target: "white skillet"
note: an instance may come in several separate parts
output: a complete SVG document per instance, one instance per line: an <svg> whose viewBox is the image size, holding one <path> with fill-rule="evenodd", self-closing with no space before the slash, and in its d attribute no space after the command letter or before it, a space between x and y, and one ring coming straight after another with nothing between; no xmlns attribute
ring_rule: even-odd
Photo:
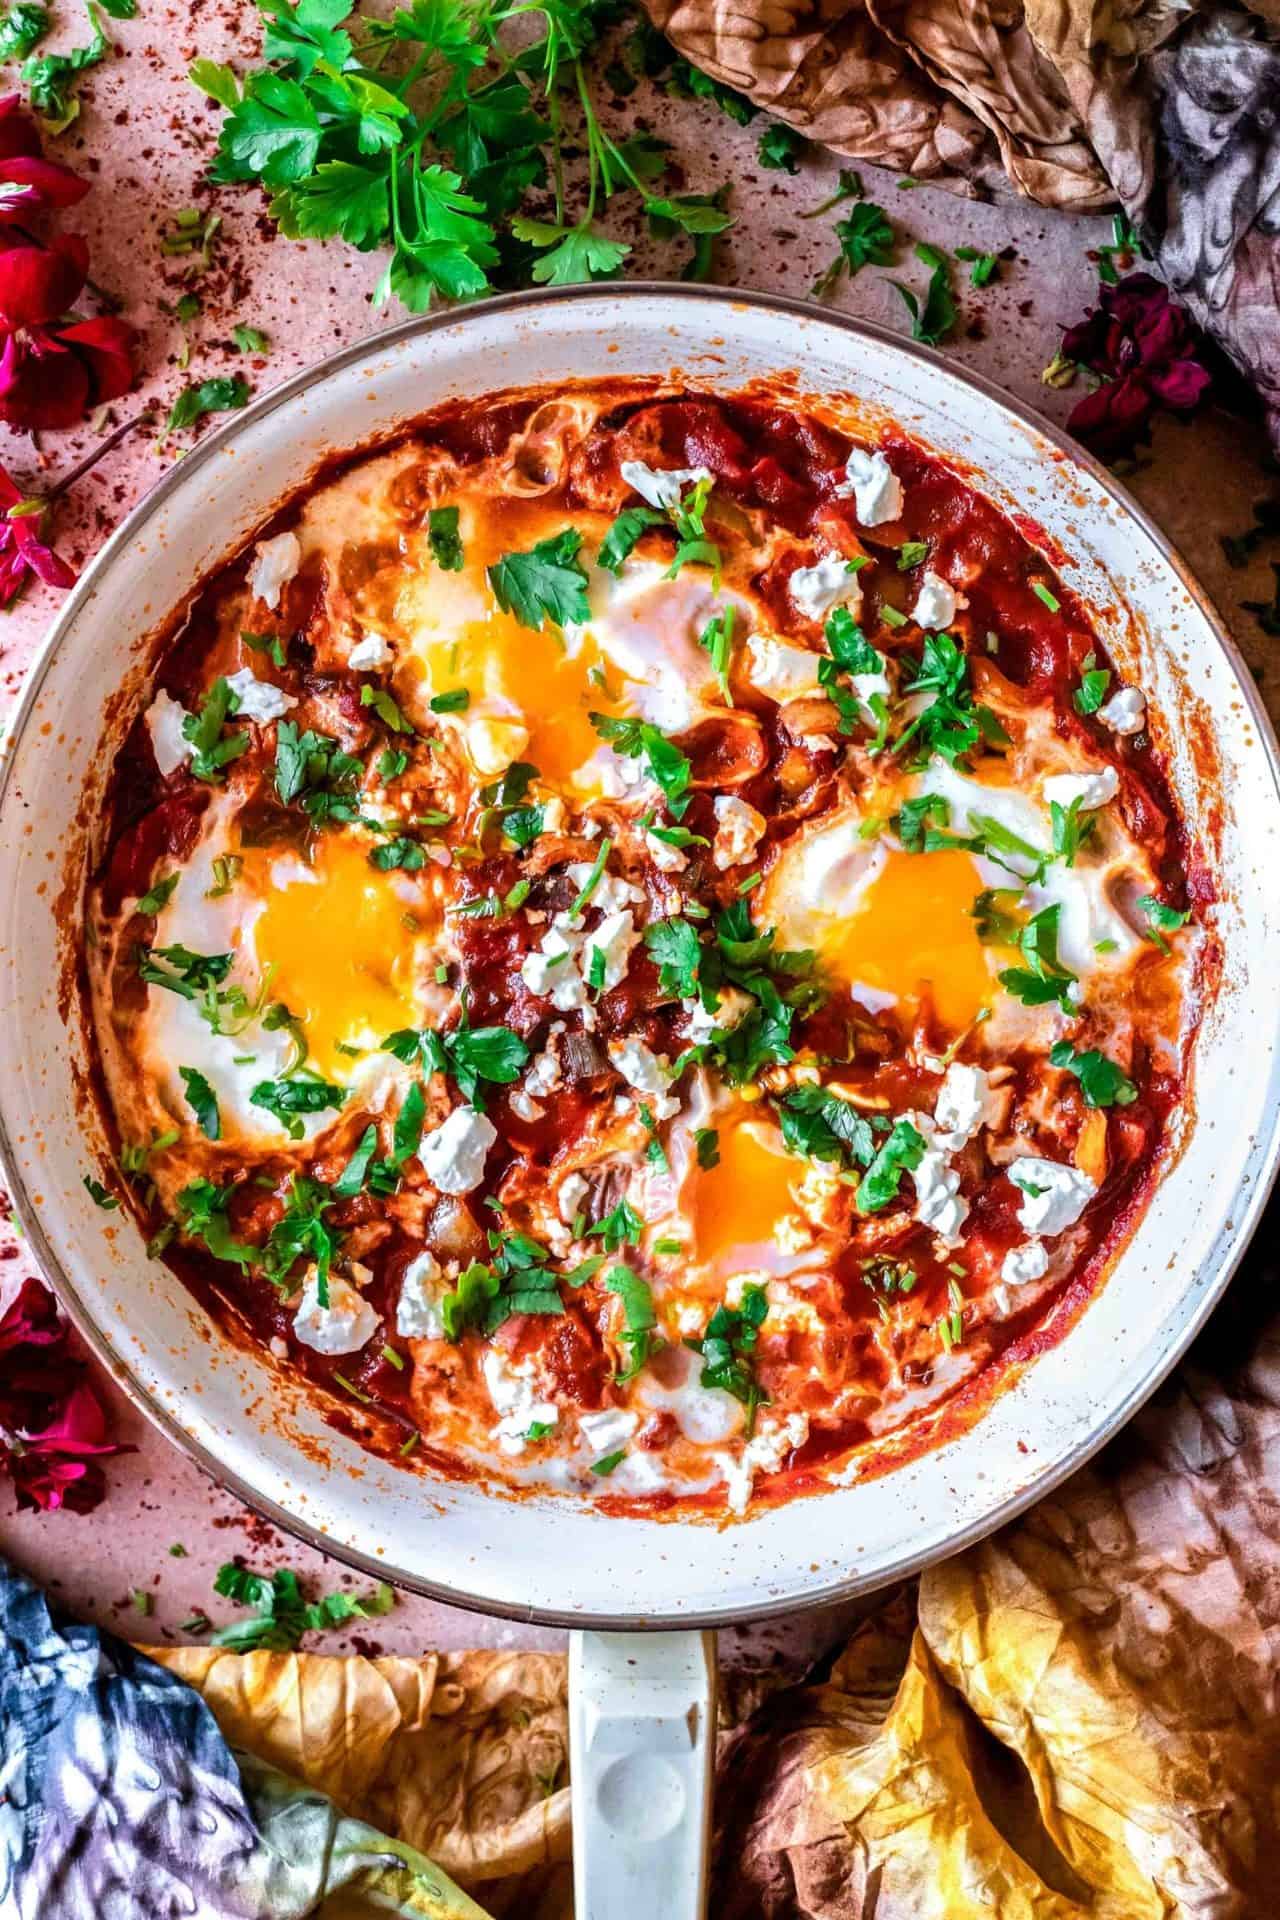
<svg viewBox="0 0 1280 1920"><path fill-rule="evenodd" d="M0 1055L0 1160L35 1255L96 1355L153 1421L224 1485L279 1524L362 1570L465 1607L577 1628L571 1656L579 1920L695 1913L704 1875L715 1651L703 1629L850 1596L910 1572L995 1528L1063 1479L1128 1418L1186 1348L1242 1254L1275 1171L1280 1103L1276 953L1280 948L1280 810L1275 742L1251 679L1197 586L1144 513L1087 457L986 383L880 329L780 298L638 283L506 297L459 313L418 319L349 348L268 394L173 468L118 530L68 599L25 688L0 764ZM969 467L999 506L1028 515L1068 554L1061 575L1090 603L1116 662L1151 694L1176 793L1217 879L1224 984L1200 1031L1188 1123L1138 1230L1077 1326L1003 1394L973 1431L889 1476L775 1509L730 1528L614 1518L551 1496L513 1501L378 1462L326 1426L314 1404L283 1404L255 1358L224 1341L128 1224L97 1211L81 1182L101 1156L75 1080L85 1061L78 1021L59 994L94 810L112 747L146 689L147 634L326 454L360 446L447 398L585 377L673 373L693 385L730 392L757 378L794 376L798 395L843 396L846 416L869 431L888 418Z"/></svg>

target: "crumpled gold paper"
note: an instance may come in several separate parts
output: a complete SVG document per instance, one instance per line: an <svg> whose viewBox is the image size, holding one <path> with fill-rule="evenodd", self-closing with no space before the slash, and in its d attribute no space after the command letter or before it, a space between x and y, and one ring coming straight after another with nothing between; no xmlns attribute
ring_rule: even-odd
<svg viewBox="0 0 1280 1920"><path fill-rule="evenodd" d="M230 1743L330 1796L340 1808L428 1855L495 1915L544 1920L568 1911L570 1828L567 1776L567 1679L563 1656L531 1653L473 1652L406 1658L226 1651L210 1647L148 1648L148 1653L200 1691Z"/></svg>

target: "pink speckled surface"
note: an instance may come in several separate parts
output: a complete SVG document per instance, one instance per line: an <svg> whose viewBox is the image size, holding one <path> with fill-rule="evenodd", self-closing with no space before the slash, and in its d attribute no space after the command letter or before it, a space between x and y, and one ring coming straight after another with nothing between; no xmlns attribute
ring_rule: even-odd
<svg viewBox="0 0 1280 1920"><path fill-rule="evenodd" d="M115 292L143 338L140 389L113 411L123 421L152 399L164 411L184 381L236 370L261 391L336 348L401 316L397 307L374 311L369 297L382 266L376 255L275 239L255 191L201 186L219 115L183 79L195 54L243 63L258 49L260 17L251 5L166 5L143 0L139 18L110 25L120 52L81 85L82 115L54 151L95 181L95 190L67 223L89 238L95 279ZM110 1496L90 1517L15 1515L9 1484L0 1478L0 1548L79 1614L138 1637L180 1639L179 1623L196 1608L227 1618L210 1587L217 1565L238 1552L260 1566L292 1565L304 1579L330 1587L346 1580L337 1565L277 1534L210 1483L104 1384L118 1411L117 1432L139 1450L109 1465ZM1107 237L1109 222L1054 215L1019 202L990 207L927 188L899 190L892 176L861 168L867 189L908 239L1015 251L991 289L963 295L964 321L949 354L1061 421L1073 396L1044 389L1039 377L1066 324L1090 302L1095 276L1085 251ZM802 294L834 250L830 217L801 219L834 185L835 165L810 159L795 180L756 169L756 137L696 103L673 104L640 93L614 119L641 116L672 140L694 190L732 178L738 226L721 245L716 278L728 284ZM1243 574L1226 568L1217 535L1247 526L1251 501L1264 491L1262 435L1212 410L1188 426L1162 422L1149 459L1129 482L1214 595L1268 694L1263 634L1238 601L1269 597L1273 582L1263 554ZM109 456L58 513L57 545L81 564L179 452L143 428ZM406 1595L391 1615L373 1623L366 1641L405 1653L433 1646L558 1644L555 1632L514 1627ZM722 1636L722 1658L798 1668L839 1631L850 1609ZM57 594L35 590L0 623L0 691L7 711L56 609ZM0 460L25 487L45 489L91 444L92 434L44 435L39 447L0 428ZM224 221L211 270L188 281L159 243L177 208L215 209ZM904 312L884 273L867 270L838 294L837 306L897 328ZM190 327L190 369L178 370L181 331L168 310L184 290L199 293L203 311ZM270 352L247 364L230 339L237 321L268 333ZM24 1271L24 1249L0 1244L0 1287ZM672 257L641 243L636 266L660 274ZM135 1587L153 1595L151 1616L143 1621L129 1599ZM916 283L925 276L904 245L899 274ZM353 1638L334 1633L323 1644L342 1651ZM62 38L70 45L82 34L78 20Z"/></svg>

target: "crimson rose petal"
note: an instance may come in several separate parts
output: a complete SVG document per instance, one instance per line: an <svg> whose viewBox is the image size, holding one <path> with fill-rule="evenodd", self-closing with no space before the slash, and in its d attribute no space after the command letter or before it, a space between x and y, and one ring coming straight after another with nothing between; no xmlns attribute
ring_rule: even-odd
<svg viewBox="0 0 1280 1920"><path fill-rule="evenodd" d="M49 326L72 307L83 286L87 268L87 248L80 236L58 235L48 247L19 245L0 250L0 320L10 328Z"/></svg>

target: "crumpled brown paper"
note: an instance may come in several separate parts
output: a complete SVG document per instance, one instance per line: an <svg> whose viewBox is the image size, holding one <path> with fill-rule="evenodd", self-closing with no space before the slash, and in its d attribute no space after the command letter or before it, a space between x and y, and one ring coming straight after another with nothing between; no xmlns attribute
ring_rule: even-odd
<svg viewBox="0 0 1280 1920"><path fill-rule="evenodd" d="M689 59L822 145L842 154L967 189L1003 176L1020 192L1044 204L1077 212L1122 204L1169 288L1259 390L1280 444L1280 221L1276 212L1280 154L1280 0L1107 0L768 0L643 0L651 19Z"/></svg>

